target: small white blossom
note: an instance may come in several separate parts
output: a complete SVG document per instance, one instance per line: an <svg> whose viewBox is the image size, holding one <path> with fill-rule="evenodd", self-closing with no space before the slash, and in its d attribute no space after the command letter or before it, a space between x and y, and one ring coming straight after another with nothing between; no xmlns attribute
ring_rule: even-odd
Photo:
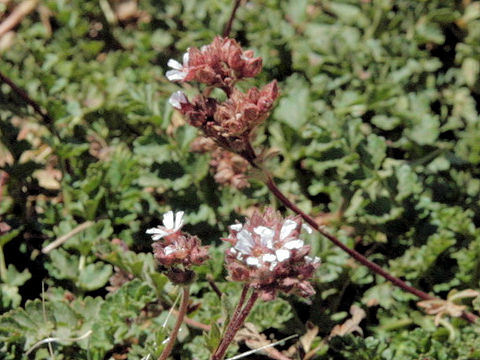
<svg viewBox="0 0 480 360"><path fill-rule="evenodd" d="M279 249L275 251L275 254L279 262L282 262L290 258L291 254L289 250L285 249Z"/></svg>
<svg viewBox="0 0 480 360"><path fill-rule="evenodd" d="M242 230L243 225L239 223L235 224L234 224L230 226L230 229L236 231L238 231Z"/></svg>
<svg viewBox="0 0 480 360"><path fill-rule="evenodd" d="M255 257L249 257L246 259L246 263L247 265L259 267L260 265L259 259Z"/></svg>
<svg viewBox="0 0 480 360"><path fill-rule="evenodd" d="M170 59L167 64L169 67L173 69L174 70L169 70L166 72L166 76L168 80L173 81L181 81L186 77L187 73L188 72L184 69L188 67L189 58L189 54L188 51L183 55L183 65L179 63L179 62L173 59Z"/></svg>
<svg viewBox="0 0 480 360"><path fill-rule="evenodd" d="M245 230L241 230L237 235L237 237L238 241L236 242L235 247L238 251L244 254L250 254L251 251L255 244L254 240L251 233L249 231Z"/></svg>
<svg viewBox="0 0 480 360"><path fill-rule="evenodd" d="M151 228L146 231L147 234L152 234L152 241L156 241L168 235L176 232L180 230L183 225L183 219L184 211L179 211L174 215L173 211L168 211L170 212L165 213L163 217L163 226L159 226L155 228Z"/></svg>
<svg viewBox="0 0 480 360"><path fill-rule="evenodd" d="M271 271L273 271L276 267L278 264L278 262L276 261L274 261L270 264L269 269Z"/></svg>
<svg viewBox="0 0 480 360"><path fill-rule="evenodd" d="M286 242L283 246L283 248L291 250L295 249L299 249L303 247L304 246L304 242L300 239L297 239Z"/></svg>
<svg viewBox="0 0 480 360"><path fill-rule="evenodd" d="M165 255L169 255L177 250L176 249L174 246L169 245L164 248L164 251Z"/></svg>
<svg viewBox="0 0 480 360"><path fill-rule="evenodd" d="M305 258L306 262L314 264L317 264L321 262L321 259L317 256L316 256L313 258L309 256L305 256Z"/></svg>
<svg viewBox="0 0 480 360"><path fill-rule="evenodd" d="M312 234L313 231L311 227L307 224L303 223L302 225L302 229L304 229L308 234Z"/></svg>
<svg viewBox="0 0 480 360"><path fill-rule="evenodd" d="M269 262L271 263L277 260L276 256L273 254L269 254L271 253L262 255L262 261L265 262Z"/></svg>
<svg viewBox="0 0 480 360"><path fill-rule="evenodd" d="M281 229L280 232L280 240L284 240L285 239L296 229L298 225L297 222L294 221L290 219L287 219L283 224Z"/></svg>
<svg viewBox="0 0 480 360"><path fill-rule="evenodd" d="M254 228L254 232L260 236L262 246L264 246L270 249L273 249L273 240L275 233L276 232L272 229L264 226L259 226Z"/></svg>
<svg viewBox="0 0 480 360"><path fill-rule="evenodd" d="M182 106L182 104L187 104L188 102L188 100L184 93L181 91L177 91L171 95L169 99L169 103L176 109L181 110Z"/></svg>

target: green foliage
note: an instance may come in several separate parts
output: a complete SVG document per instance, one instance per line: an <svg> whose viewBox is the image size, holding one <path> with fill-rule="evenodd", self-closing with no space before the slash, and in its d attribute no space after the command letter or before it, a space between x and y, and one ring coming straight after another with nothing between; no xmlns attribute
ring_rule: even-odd
<svg viewBox="0 0 480 360"><path fill-rule="evenodd" d="M205 45L221 32L230 15L231 0L137 1L138 11L128 20L116 19L115 1L80 1L46 0L39 11L24 17L14 30L15 37L9 47L0 46L0 69L50 114L53 123L42 118L5 84L0 84L0 172L9 174L0 192L0 225L7 223L12 229L0 235L0 353L7 359L21 359L39 341L54 337L50 347L43 342L28 356L45 360L53 350L56 359L97 359L158 357L175 316L163 325L177 293L156 266L145 230L161 223L161 215L169 209L186 211L185 230L200 237L210 247L211 261L197 268L197 279L192 286L190 318L213 326L209 333L183 325L173 356L184 359L207 359L222 333L222 323L239 297L241 286L226 279L223 255L226 246L220 240L228 226L251 212L252 208L272 204L284 210L259 181L241 191L215 184L208 154L194 154L189 147L198 134L172 111L167 98L180 87L165 80L168 58L179 59L188 47ZM444 298L451 289L480 289L480 61L480 5L477 1L349 0L257 0L242 4L234 21L232 35L263 58L264 72L247 84L257 86L278 78L281 94L278 104L254 141L258 149L273 149L280 153L267 162L281 189L302 209L312 214L344 243L366 254L370 259L418 288ZM306 302L292 296L257 304L248 320L266 334L279 338L302 332L308 320L320 328L314 344L322 344L317 359L477 359L480 336L478 326L445 317L453 329L455 341L444 327L435 328L430 318L415 307L416 299L355 264L345 253L317 234L305 238L323 261L315 276L317 295ZM334 325L344 320L353 302L370 307L361 324L366 337L343 336L323 343ZM44 254L41 250L89 220L92 225L68 237L60 246ZM224 295L223 303L206 280L211 277ZM51 34L39 13L50 11ZM49 285L42 303L41 281ZM480 311L479 299L474 299L472 309ZM121 240L130 250L111 242Z"/></svg>

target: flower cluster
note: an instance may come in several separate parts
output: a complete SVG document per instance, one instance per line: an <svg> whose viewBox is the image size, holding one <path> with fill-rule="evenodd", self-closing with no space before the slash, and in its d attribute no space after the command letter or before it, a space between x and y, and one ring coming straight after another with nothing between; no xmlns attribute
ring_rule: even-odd
<svg viewBox="0 0 480 360"><path fill-rule="evenodd" d="M184 211L179 211L174 214L172 210L163 215L163 226L159 226L155 228L148 229L146 233L152 235L152 240L156 241L152 246L154 250L154 256L160 264L167 267L171 267L177 265L182 265L187 268L193 265L199 265L205 261L208 257L208 247L201 246L199 238L182 232L181 229L183 225L183 219ZM157 241L161 239L163 241Z"/></svg>
<svg viewBox="0 0 480 360"><path fill-rule="evenodd" d="M243 157L252 163L256 157L250 143L255 128L265 121L278 95L278 86L275 80L260 89L253 87L245 93L235 88L236 82L244 78L256 76L261 70L262 66L261 58L254 58L252 51L243 51L235 40L217 37L210 45L205 46L200 49L190 48L183 58L183 65L171 58L167 64L174 69L167 71L166 75L169 80L182 82L195 81L211 86L220 88L226 93L227 98L224 102L208 96L210 91L196 96L190 101L182 91L175 92L169 99L170 104L184 115L188 123L202 130L206 136L214 140L218 145Z"/></svg>
<svg viewBox="0 0 480 360"><path fill-rule="evenodd" d="M256 76L262 70L262 59L259 57L253 57L253 51L243 51L239 44L235 40L227 38L216 37L211 44L204 46L199 49L190 47L183 57L183 65L174 59L170 59L167 65L173 69L166 72L166 77L171 81L180 81L184 82L193 81L197 81L208 85L227 89L233 86L234 82L240 79Z"/></svg>
<svg viewBox="0 0 480 360"><path fill-rule="evenodd" d="M215 171L214 178L217 183L223 185L228 185L234 188L241 189L249 187L249 183L245 174L249 164L241 157L232 153L219 148L218 148L213 152L210 164Z"/></svg>
<svg viewBox="0 0 480 360"><path fill-rule="evenodd" d="M310 246L305 244L299 237L302 227L311 232L311 228L302 225L301 219L297 216L284 219L272 209L268 208L263 215L257 212L243 225L239 223L230 226L230 236L224 240L229 242L234 246L226 251L226 261L231 280L245 282L258 291L263 300L270 300L275 298L277 292L294 293L306 297L312 296L315 292L308 280L312 278L315 270L319 265L321 260L317 257L313 258L309 257Z"/></svg>

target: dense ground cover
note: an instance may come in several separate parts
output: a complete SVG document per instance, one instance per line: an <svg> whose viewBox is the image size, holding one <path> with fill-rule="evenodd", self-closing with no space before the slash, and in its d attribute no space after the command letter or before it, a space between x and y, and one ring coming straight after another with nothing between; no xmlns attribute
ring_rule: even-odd
<svg viewBox="0 0 480 360"><path fill-rule="evenodd" d="M141 1L86 1L47 0L36 6L12 31L0 38L0 70L47 111L41 116L4 82L0 86L0 311L0 355L7 360L29 356L36 359L130 359L155 358L168 332L163 324L179 292L156 267L147 230L161 223L162 215L170 209L185 211L185 230L200 237L210 248L211 261L197 268L188 317L206 325L224 318L224 308L211 283L234 299L240 295L241 285L226 280L224 259L228 226L266 206L274 206L286 214L292 214L272 195L256 175L247 182L219 175L219 159L191 150L199 133L171 108L167 98L181 87L164 78L169 58L180 59L187 48L208 44L221 32L231 13L232 4L227 0ZM480 2L470 1L364 0L360 1L255 0L241 4L230 35L263 59L263 73L240 86L261 86L277 78L281 94L269 119L260 127L254 145L273 153L267 164L285 194L348 245L419 289L444 299L458 291L480 288ZM278 348L294 359L480 359L480 325L445 315L438 324L416 304L419 299L395 287L356 262L315 232L305 238L322 261L313 282L317 295L308 299L286 295L256 305L248 321L256 326L231 348L231 355L298 333ZM214 333L205 337L197 324L183 325L172 357L184 359L207 359ZM330 336L333 328L353 316L354 335ZM463 300L472 312L480 311L479 297ZM8 2L0 7L4 20L17 4ZM195 86L182 87L189 96L196 92ZM49 338L57 338L50 343L35 344ZM268 359L266 354L248 358ZM61 245L47 247L58 239Z"/></svg>

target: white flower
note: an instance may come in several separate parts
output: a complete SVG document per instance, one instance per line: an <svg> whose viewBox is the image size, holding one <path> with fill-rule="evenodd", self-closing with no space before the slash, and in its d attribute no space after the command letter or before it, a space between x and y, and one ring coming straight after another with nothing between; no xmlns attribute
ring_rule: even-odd
<svg viewBox="0 0 480 360"><path fill-rule="evenodd" d="M235 248L240 252L244 254L250 254L253 247L254 247L255 243L251 233L249 231L245 230L241 230L237 235L237 241L235 245Z"/></svg>
<svg viewBox="0 0 480 360"><path fill-rule="evenodd" d="M273 254L270 253L262 255L262 261L265 262L269 262L271 263L276 261L277 259L277 257Z"/></svg>
<svg viewBox="0 0 480 360"><path fill-rule="evenodd" d="M152 241L156 241L170 234L175 233L180 230L183 225L183 219L184 211L175 212L175 217L173 211L169 211L163 215L163 226L159 226L155 228L151 228L146 231L147 234L152 234Z"/></svg>
<svg viewBox="0 0 480 360"><path fill-rule="evenodd" d="M280 231L280 240L284 240L285 239L296 229L298 225L297 222L294 221L290 219L287 219L282 226L281 230Z"/></svg>
<svg viewBox="0 0 480 360"><path fill-rule="evenodd" d="M299 249L303 247L304 246L304 242L300 239L297 239L286 242L283 246L283 248L291 250L294 249Z"/></svg>
<svg viewBox="0 0 480 360"><path fill-rule="evenodd" d="M174 246L170 245L164 248L164 254L167 256L176 251L176 248Z"/></svg>
<svg viewBox="0 0 480 360"><path fill-rule="evenodd" d="M176 109L181 110L182 108L182 104L187 104L188 102L188 100L184 93L181 91L177 91L171 95L169 99L169 103Z"/></svg>
<svg viewBox="0 0 480 360"><path fill-rule="evenodd" d="M260 236L262 246L264 246L270 249L273 249L273 240L275 233L276 232L272 229L264 226L259 226L254 228L254 232Z"/></svg>
<svg viewBox="0 0 480 360"><path fill-rule="evenodd" d="M311 227L307 224L303 223L302 226L302 227L308 234L312 234L313 231Z"/></svg>
<svg viewBox="0 0 480 360"><path fill-rule="evenodd" d="M309 256L305 256L305 259L307 263L317 264L321 262L321 259L317 256L316 256L313 258Z"/></svg>
<svg viewBox="0 0 480 360"><path fill-rule="evenodd" d="M230 228L231 230L235 231L239 232L238 231L242 230L243 226L242 224L238 223L231 225Z"/></svg>
<svg viewBox="0 0 480 360"><path fill-rule="evenodd" d="M275 251L275 254L279 262L282 262L288 259L291 255L289 250L285 249L280 249Z"/></svg>
<svg viewBox="0 0 480 360"><path fill-rule="evenodd" d="M166 76L168 80L173 81L181 81L186 77L187 73L188 72L184 69L188 67L189 58L189 54L188 51L183 55L183 65L179 63L179 62L173 59L170 59L167 64L169 67L173 69L174 70L169 70L166 72Z"/></svg>
<svg viewBox="0 0 480 360"><path fill-rule="evenodd" d="M249 257L246 259L246 263L247 265L259 267L260 265L259 259L255 257Z"/></svg>

